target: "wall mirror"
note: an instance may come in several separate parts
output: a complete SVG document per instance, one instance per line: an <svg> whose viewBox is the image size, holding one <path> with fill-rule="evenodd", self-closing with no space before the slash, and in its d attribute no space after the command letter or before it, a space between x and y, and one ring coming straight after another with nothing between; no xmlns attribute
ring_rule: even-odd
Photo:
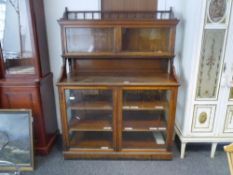
<svg viewBox="0 0 233 175"><path fill-rule="evenodd" d="M30 16L29 0L0 0L0 35L1 47L4 65L6 75L17 74L35 74L34 62L33 45L32 29L30 21Z"/></svg>

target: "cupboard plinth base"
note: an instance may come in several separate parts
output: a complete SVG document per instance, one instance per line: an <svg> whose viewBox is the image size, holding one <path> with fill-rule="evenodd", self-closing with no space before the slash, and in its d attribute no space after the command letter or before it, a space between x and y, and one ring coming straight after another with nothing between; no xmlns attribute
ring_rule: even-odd
<svg viewBox="0 0 233 175"><path fill-rule="evenodd" d="M56 132L55 134L53 134L49 135L49 138L46 145L44 146L45 145L41 146L37 146L35 147L35 151L37 155L48 155L50 152L55 143L57 136Z"/></svg>
<svg viewBox="0 0 233 175"><path fill-rule="evenodd" d="M89 153L83 152L78 152L64 151L63 154L65 159L126 159L145 160L172 160L173 156L172 152L167 151L165 152L143 153L145 152L127 152L129 153L123 152L114 152L108 153L102 152L96 153L98 152L87 152Z"/></svg>

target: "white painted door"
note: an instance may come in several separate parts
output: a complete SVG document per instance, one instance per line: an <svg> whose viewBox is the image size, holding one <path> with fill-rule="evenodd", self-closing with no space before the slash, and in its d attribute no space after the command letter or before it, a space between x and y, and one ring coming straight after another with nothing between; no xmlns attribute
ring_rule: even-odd
<svg viewBox="0 0 233 175"><path fill-rule="evenodd" d="M233 31L233 12L231 15L229 28L228 37L226 48L225 58L224 65L224 69L221 82L220 101L221 103L218 109L217 113L219 121L219 125L220 125L218 133L220 133L220 136L225 137L233 137Z"/></svg>
<svg viewBox="0 0 233 175"><path fill-rule="evenodd" d="M233 57L230 55L233 55L232 43L233 33L228 31L232 30L232 25L229 29L229 20L232 24L232 20L230 20L231 8L232 0L208 0L206 6L205 24L203 29L202 44L200 54L195 96L194 103L193 118L191 126L191 131L192 135L199 136L218 136L220 132L226 129L223 129L225 115L227 115L227 122L233 120L233 109L229 106L233 101L229 101L229 96L230 92L229 83L233 77L232 73L233 71ZM232 128L233 132L233 121L231 126L231 124L226 124L228 129L228 134ZM231 112L231 108L232 110L232 115ZM226 110L228 113L226 114Z"/></svg>

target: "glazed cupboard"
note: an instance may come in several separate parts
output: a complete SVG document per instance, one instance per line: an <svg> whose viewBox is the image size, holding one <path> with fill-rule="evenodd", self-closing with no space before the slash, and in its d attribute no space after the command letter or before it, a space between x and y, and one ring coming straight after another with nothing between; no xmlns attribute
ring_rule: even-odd
<svg viewBox="0 0 233 175"><path fill-rule="evenodd" d="M34 122L34 140L36 153L44 154L48 154L54 144L57 132L57 124L55 106L53 87L53 75L50 70L45 23L43 0L21 0L11 1L1 0L0 5L1 16L0 23L0 40L1 44L0 51L0 108L7 109L31 109Z"/></svg>
<svg viewBox="0 0 233 175"><path fill-rule="evenodd" d="M64 158L124 158L147 159L172 159L172 140L175 118L177 90L179 85L177 81L173 66L175 33L178 21L174 16L172 10L168 11L146 12L130 12L68 11L66 8L63 18L59 20L63 47L63 64L62 75L58 84L60 99L60 104L63 136Z"/></svg>

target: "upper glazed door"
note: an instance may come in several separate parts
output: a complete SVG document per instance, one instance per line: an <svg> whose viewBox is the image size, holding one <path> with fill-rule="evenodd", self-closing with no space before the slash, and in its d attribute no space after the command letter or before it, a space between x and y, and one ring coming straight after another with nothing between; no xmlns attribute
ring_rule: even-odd
<svg viewBox="0 0 233 175"><path fill-rule="evenodd" d="M27 75L34 75L38 72L35 67L36 63L36 57L34 41L35 39L33 36L33 31L30 5L28 0L2 0L0 3L1 16L0 23L1 24L0 35L1 46L3 59L4 68L6 77L10 76Z"/></svg>
<svg viewBox="0 0 233 175"><path fill-rule="evenodd" d="M72 54L70 55L89 54L111 54L114 50L115 41L114 40L114 28L106 27L74 27L70 26L72 27L65 27L64 35L65 35L66 40L64 44L65 44L65 53Z"/></svg>
<svg viewBox="0 0 233 175"><path fill-rule="evenodd" d="M125 54L131 55L136 54L136 55L144 53L153 56L153 55L170 56L174 55L174 37L175 33L173 32L173 28L169 27L146 27L139 27L136 26L132 27L128 27L122 28L121 34L122 32L121 49L122 53Z"/></svg>

